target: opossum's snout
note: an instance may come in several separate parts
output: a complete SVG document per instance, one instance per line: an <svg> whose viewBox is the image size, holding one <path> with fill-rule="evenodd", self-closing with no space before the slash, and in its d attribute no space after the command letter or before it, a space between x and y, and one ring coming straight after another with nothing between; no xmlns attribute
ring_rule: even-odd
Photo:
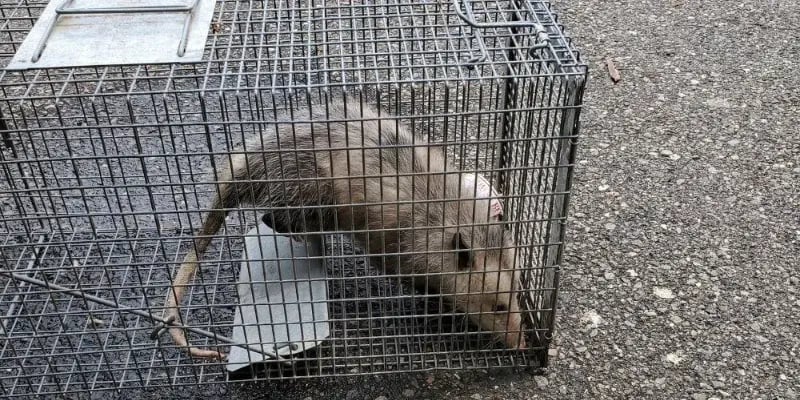
<svg viewBox="0 0 800 400"><path fill-rule="evenodd" d="M500 317L506 321L500 321L501 326L505 322L505 333L501 333L497 334L498 339L504 343L508 348L515 349L523 349L527 347L522 324L521 314L517 312L518 313L510 313L504 318Z"/></svg>
<svg viewBox="0 0 800 400"><path fill-rule="evenodd" d="M513 349L521 349L526 348L526 343L520 308L516 305L518 297L513 293L490 295L492 294L469 295L475 298L468 304L466 310L471 320L485 331L492 332L496 339L507 347ZM499 297L498 302L491 297Z"/></svg>
<svg viewBox="0 0 800 400"><path fill-rule="evenodd" d="M461 233L456 233L452 243L458 255L458 268L461 273L457 274L455 280L455 307L467 313L470 320L482 329L493 333L497 339L509 348L521 349L527 346L524 334L524 328L518 295L520 267L514 250L515 246L510 240L505 242L502 250L489 251L477 249L470 249Z"/></svg>

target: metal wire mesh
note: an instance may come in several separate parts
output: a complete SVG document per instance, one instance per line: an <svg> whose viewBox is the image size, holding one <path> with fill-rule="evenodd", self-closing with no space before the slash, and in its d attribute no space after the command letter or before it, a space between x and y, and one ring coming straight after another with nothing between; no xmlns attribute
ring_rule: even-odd
<svg viewBox="0 0 800 400"><path fill-rule="evenodd" d="M497 344L492 334L469 324L465 314L448 307L439 295L407 285L401 273L383 271L370 257L398 255L367 253L356 244L357 227L338 226L324 235L324 258L331 334L319 347L292 357L291 363L270 362L256 376L286 379L441 369L540 366L546 362L547 346L552 331L560 262L585 70L547 2L465 1L217 1L213 27L206 45L207 61L196 64L109 66L1 72L0 237L0 387L6 396L82 392L133 387L194 385L229 380L222 362L198 362L176 347L167 334L152 338L175 272L189 250L223 178L218 173L248 139L277 131L282 123L288 133L311 118L299 110L312 109L323 121L332 119L324 104L344 101L343 93L374 106L383 124L400 126L442 148L448 161L460 171L484 175L502 194L504 221L513 234L519 256L519 295L528 349L510 349ZM191 332L188 339L194 346L231 348L219 338L232 336L243 237L267 212L262 206L231 205L224 228L215 234L180 310L183 322L213 335ZM0 1L0 60L8 63L47 1ZM318 175L291 176L287 175L275 182L286 186L297 180L322 181ZM543 47L537 40L537 28L520 22L538 23L550 37ZM400 207L400 201L386 198L378 205ZM349 114L348 121L368 123L367 117ZM284 155L300 154L300 148L284 147Z"/></svg>

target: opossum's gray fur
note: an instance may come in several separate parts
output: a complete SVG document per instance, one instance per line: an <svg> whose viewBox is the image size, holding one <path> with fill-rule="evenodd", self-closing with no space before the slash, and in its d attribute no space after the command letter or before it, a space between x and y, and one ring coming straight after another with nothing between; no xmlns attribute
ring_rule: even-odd
<svg viewBox="0 0 800 400"><path fill-rule="evenodd" d="M472 302L495 304L504 303L504 310L516 310L516 296L497 292L514 290L516 279L512 272L516 261L510 234L499 223L489 224L489 199L475 200L473 189L462 186L459 172L446 159L442 149L414 136L392 117L381 115L372 108L352 99L346 99L344 103L333 102L294 113L294 120L308 121L271 124L268 130L246 142L244 150L222 159L218 191L196 244L197 254L191 249L175 279L175 293L167 298L167 308L175 310L183 295L183 286L193 278L198 259L223 223L228 209L247 204L265 210L264 222L277 231L286 233L331 232L352 233L355 240L376 262L388 271L415 277L415 282L428 290L442 292L458 308L465 310L475 308ZM493 270L482 277L460 276L454 272Z"/></svg>

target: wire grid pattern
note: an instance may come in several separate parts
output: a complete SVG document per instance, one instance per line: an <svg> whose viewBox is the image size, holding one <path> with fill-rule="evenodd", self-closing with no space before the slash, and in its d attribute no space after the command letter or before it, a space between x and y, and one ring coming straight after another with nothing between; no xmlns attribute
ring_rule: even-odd
<svg viewBox="0 0 800 400"><path fill-rule="evenodd" d="M459 169L484 175L502 190L507 217L522 255L523 283L521 294L530 349L518 352L492 345L491 335L468 327L464 316L442 307L437 296L421 292L376 269L346 235L326 235L325 250L331 335L319 348L296 357L292 366L271 365L259 375L277 379L383 373L436 369L542 366L552 326L567 205L585 69L546 2L471 1L476 22L536 21L546 28L551 40L546 48L530 52L536 38L531 28L472 28L455 13L455 4L444 1L417 2L219 1L207 45L207 62L181 65L112 66L1 72L0 81L2 120L0 199L0 262L5 270L51 284L49 288L0 274L0 361L0 387L5 395L76 393L117 388L193 385L227 380L223 364L194 361L174 347L168 336L150 338L162 306L172 275L190 246L220 180L211 166L223 164L245 139L273 127L276 116L337 99L334 89L350 92L393 114L414 133L441 145ZM184 321L225 337L231 334L243 235L259 220L263 210L241 206L231 211L223 230L215 236L182 308ZM0 1L0 60L7 64L47 1ZM189 334L191 344L203 347L219 343L203 335ZM105 300L105 305L70 294L70 290Z"/></svg>

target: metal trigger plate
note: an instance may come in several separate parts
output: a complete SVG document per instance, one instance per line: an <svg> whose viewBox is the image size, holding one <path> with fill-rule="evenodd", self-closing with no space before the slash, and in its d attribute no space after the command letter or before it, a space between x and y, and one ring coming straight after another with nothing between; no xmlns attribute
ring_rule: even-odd
<svg viewBox="0 0 800 400"><path fill-rule="evenodd" d="M247 233L245 240L245 251L238 283L239 306L236 310L234 321L233 339L239 343L247 343L282 356L296 354L317 346L331 334L328 320L326 275L325 264L321 258L322 250L321 236L308 236L304 243L276 233L261 221L257 227ZM233 372L266 359L264 355L233 345L228 358L227 370Z"/></svg>

